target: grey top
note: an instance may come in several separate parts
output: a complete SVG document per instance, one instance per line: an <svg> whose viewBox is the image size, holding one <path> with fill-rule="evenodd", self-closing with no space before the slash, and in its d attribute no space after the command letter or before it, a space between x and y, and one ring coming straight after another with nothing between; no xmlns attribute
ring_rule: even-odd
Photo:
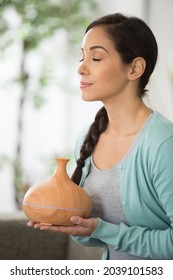
<svg viewBox="0 0 173 280"><path fill-rule="evenodd" d="M84 188L87 192L91 198L92 204L93 205L92 210L92 217L98 217L108 222L116 224L123 223L128 224L125 216L124 215L121 203L120 194L120 178L119 174L118 165L115 166L108 170L101 170L96 167L91 156L91 167L90 172L84 183ZM127 260L132 259L130 260L144 259L144 258L133 256L125 252L116 251L112 246L108 244L109 250L109 259L113 260L116 259L123 259Z"/></svg>

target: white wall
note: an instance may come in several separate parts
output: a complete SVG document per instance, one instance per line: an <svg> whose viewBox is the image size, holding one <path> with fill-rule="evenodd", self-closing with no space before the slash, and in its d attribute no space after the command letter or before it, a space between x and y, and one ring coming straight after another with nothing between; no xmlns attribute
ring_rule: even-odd
<svg viewBox="0 0 173 280"><path fill-rule="evenodd" d="M149 23L156 37L158 43L159 51L158 62L152 78L151 80L149 97L148 95L149 103L153 108L159 111L167 117L173 121L173 34L172 30L173 24L173 19L172 15L173 7L173 0L167 0L164 1L160 0L151 0L151 10L149 18Z"/></svg>

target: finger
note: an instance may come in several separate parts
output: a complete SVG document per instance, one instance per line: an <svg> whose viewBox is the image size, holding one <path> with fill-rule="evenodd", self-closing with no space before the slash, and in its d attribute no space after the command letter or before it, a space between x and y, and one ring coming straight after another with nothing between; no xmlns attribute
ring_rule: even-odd
<svg viewBox="0 0 173 280"><path fill-rule="evenodd" d="M35 222L34 222L30 220L30 221L27 222L27 226L29 227L33 227L35 224Z"/></svg>
<svg viewBox="0 0 173 280"><path fill-rule="evenodd" d="M78 216L72 216L70 219L70 220L73 224L78 225L84 227L88 227L88 220L86 219L84 219Z"/></svg>
<svg viewBox="0 0 173 280"><path fill-rule="evenodd" d="M46 230L59 233L61 232L62 233L69 234L70 236L71 232L73 232L73 229L74 225L73 227L69 226L71 227L67 226L42 226L41 225L40 230Z"/></svg>
<svg viewBox="0 0 173 280"><path fill-rule="evenodd" d="M35 229L40 228L42 225L39 223L35 223L34 226Z"/></svg>

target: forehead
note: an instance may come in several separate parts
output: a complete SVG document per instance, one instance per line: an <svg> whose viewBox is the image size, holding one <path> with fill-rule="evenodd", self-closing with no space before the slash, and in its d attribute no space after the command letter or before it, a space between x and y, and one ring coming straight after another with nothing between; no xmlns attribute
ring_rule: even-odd
<svg viewBox="0 0 173 280"><path fill-rule="evenodd" d="M95 27L91 29L85 34L82 45L82 48L88 50L86 49L90 49L92 46L97 45L102 46L107 49L112 50L110 49L115 50L112 42L109 38L108 35L103 27Z"/></svg>

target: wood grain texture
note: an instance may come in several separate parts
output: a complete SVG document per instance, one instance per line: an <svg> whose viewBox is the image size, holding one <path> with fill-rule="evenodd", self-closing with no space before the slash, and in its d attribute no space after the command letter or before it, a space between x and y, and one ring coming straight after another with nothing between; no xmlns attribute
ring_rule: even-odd
<svg viewBox="0 0 173 280"><path fill-rule="evenodd" d="M70 218L71 216L76 215L85 218L89 217L91 213L91 202L90 198L84 189L75 184L69 177L66 171L66 165L69 159L60 158L55 159L57 163L57 167L53 175L45 181L34 185L28 190L24 197L23 202L23 210L25 214L30 220L41 223L45 224L56 225L71 225Z"/></svg>

